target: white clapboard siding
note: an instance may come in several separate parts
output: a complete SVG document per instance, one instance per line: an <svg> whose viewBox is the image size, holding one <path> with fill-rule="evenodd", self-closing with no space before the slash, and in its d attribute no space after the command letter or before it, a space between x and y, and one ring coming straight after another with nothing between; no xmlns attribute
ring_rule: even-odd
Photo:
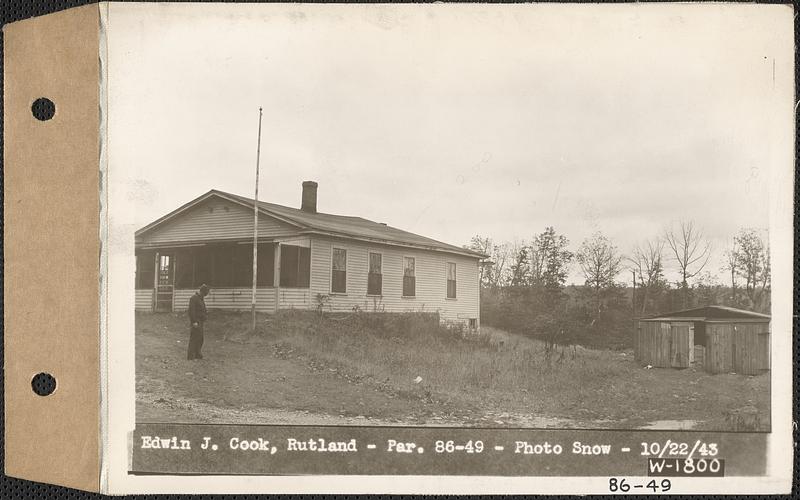
<svg viewBox="0 0 800 500"><path fill-rule="evenodd" d="M314 237L311 246L311 301L316 303L315 294L330 294L329 309L337 312L352 311L356 306L366 312L378 311L397 312L417 311L438 312L442 321L463 322L474 319L479 323L478 259L424 250L407 249L399 247ZM333 247L347 249L347 294L331 294L331 259ZM382 253L382 295L378 297L367 296L368 252ZM416 295L412 298L402 297L403 260L405 256L414 257L416 262ZM447 262L455 262L457 266L457 299L446 299Z"/></svg>
<svg viewBox="0 0 800 500"><path fill-rule="evenodd" d="M135 310L138 311L148 311L148 312L153 310L153 298L154 290L150 289L135 289Z"/></svg>
<svg viewBox="0 0 800 500"><path fill-rule="evenodd" d="M251 305L251 288L212 288L204 300L208 309L250 310ZM280 308L285 309L316 309L316 303L310 293L309 289L293 288L279 288L278 293ZM257 310L265 312L274 312L276 288L264 287L257 289ZM186 310L191 296L195 293L195 289L179 289L174 291L174 311ZM142 305L140 309L139 294L143 290L137 290L137 310L151 310L151 299L149 295L145 309L144 298L140 299Z"/></svg>
<svg viewBox="0 0 800 500"><path fill-rule="evenodd" d="M238 311L250 310L251 306L252 289L248 288L212 288L209 293L205 298L205 302L208 309L240 310ZM256 294L256 307L258 311L265 312L273 312L275 303L275 292L273 288L258 288ZM178 289L174 291L173 311L183 311L188 309L189 300L196 291L195 289Z"/></svg>
<svg viewBox="0 0 800 500"><path fill-rule="evenodd" d="M205 241L252 238L253 234L253 211L238 204L217 198L210 198L142 236L141 244L152 245L162 243L175 243L193 241ZM260 213L259 218L259 237L272 237L282 235L292 234L295 230L292 226Z"/></svg>
<svg viewBox="0 0 800 500"><path fill-rule="evenodd" d="M279 295L279 303L281 309L312 309L316 308L316 303L314 299L311 295L309 289L297 288L280 288L278 293Z"/></svg>

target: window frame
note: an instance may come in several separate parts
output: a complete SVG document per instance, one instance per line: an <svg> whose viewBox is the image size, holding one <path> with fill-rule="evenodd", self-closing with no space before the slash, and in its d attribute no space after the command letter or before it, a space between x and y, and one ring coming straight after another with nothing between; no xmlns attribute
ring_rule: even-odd
<svg viewBox="0 0 800 500"><path fill-rule="evenodd" d="M330 267L329 292L332 295L347 295L348 254L348 248L344 246L338 246L334 245L331 247L330 262ZM344 271L345 275L344 284L344 291L334 291L334 265L334 255L337 249L345 252L345 267Z"/></svg>
<svg viewBox="0 0 800 500"><path fill-rule="evenodd" d="M457 263L452 261L446 261L445 271L446 277L446 283L445 298L448 300L458 300L457 285L458 280L457 277ZM449 275L450 264L452 265L454 270L454 279L450 281ZM453 297L450 296L450 282L453 281Z"/></svg>
<svg viewBox="0 0 800 500"><path fill-rule="evenodd" d="M383 253L378 251L368 250L367 253L367 277L366 296L371 297L383 297L383 267L384 257ZM378 274L380 277L380 288L379 293L370 293L370 276L373 274ZM380 273L370 273L371 258L372 254L380 256Z"/></svg>
<svg viewBox="0 0 800 500"><path fill-rule="evenodd" d="M401 297L411 299L416 298L416 268L417 270L416 261L416 256L412 255L402 255L402 274L401 293ZM405 295L405 279L406 259L410 259L414 261L414 272L413 276L414 280L414 295Z"/></svg>

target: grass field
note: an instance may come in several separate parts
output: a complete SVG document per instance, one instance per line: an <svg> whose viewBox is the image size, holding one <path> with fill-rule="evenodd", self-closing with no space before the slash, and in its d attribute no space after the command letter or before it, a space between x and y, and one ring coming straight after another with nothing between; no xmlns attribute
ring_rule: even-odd
<svg viewBox="0 0 800 500"><path fill-rule="evenodd" d="M769 376L711 375L700 370L644 369L634 362L632 351L592 350L573 345L549 350L541 342L484 326L480 334L465 338L416 315L365 314L321 317L312 312L286 311L273 316L260 315L256 334L249 333L250 314L211 312L206 328L205 360L187 361L188 322L183 314L136 314L137 419L141 421L339 424L438 425L610 428L687 428L711 430L734 430L734 415L749 414L752 430L769 430Z"/></svg>

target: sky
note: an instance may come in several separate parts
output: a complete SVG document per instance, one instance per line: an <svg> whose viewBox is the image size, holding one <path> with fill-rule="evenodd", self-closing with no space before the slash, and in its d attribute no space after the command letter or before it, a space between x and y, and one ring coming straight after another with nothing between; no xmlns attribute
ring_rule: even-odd
<svg viewBox="0 0 800 500"><path fill-rule="evenodd" d="M136 207L130 223L139 228L211 189L253 196L259 106L263 107L260 199L299 208L302 180L319 182L318 211L367 218L460 246L477 234L499 241L528 240L549 225L569 238L573 250L595 231L603 231L623 253L681 220L693 220L712 242L714 255L707 269L721 277L722 253L740 227L769 228L769 178L778 170L792 167L786 162L793 96L791 22L776 25L774 14L785 7L711 4L655 5L336 5L111 4L107 18L110 174L125 178L126 194ZM581 281L575 268L569 281Z"/></svg>

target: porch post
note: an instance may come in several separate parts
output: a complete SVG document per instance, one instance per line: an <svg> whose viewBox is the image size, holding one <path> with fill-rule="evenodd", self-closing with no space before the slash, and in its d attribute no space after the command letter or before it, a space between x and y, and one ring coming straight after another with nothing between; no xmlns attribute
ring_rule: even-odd
<svg viewBox="0 0 800 500"><path fill-rule="evenodd" d="M275 296L275 312L277 312L279 308L280 290L281 248L280 242L276 242L274 249L274 264L273 281L273 285Z"/></svg>
<svg viewBox="0 0 800 500"><path fill-rule="evenodd" d="M151 312L156 312L157 302L157 296L159 279L160 259L160 252L155 252L154 256L155 260L154 273L154 278L152 294L151 308Z"/></svg>
<svg viewBox="0 0 800 500"><path fill-rule="evenodd" d="M175 312L175 288L177 272L178 268L177 263L177 256L178 252L177 251L172 254L170 261L170 266L172 286L172 290L171 307L170 312Z"/></svg>

